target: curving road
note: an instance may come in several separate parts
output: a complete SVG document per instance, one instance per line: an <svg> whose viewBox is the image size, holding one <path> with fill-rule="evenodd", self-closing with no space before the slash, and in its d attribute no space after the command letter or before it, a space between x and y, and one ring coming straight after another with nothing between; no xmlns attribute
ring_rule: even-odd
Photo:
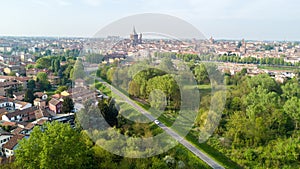
<svg viewBox="0 0 300 169"><path fill-rule="evenodd" d="M180 143L194 154L206 163L211 167L215 169L224 169L224 167L219 164L190 143L183 138L174 131L168 127L161 123L159 123L158 126L163 129L163 130L177 141ZM138 111L148 118L149 120L154 121L155 119L152 115L137 104L127 96L111 85L104 81L100 78L95 78L98 80L107 87L109 87L112 91L112 92L116 94L122 98L129 104L135 108Z"/></svg>

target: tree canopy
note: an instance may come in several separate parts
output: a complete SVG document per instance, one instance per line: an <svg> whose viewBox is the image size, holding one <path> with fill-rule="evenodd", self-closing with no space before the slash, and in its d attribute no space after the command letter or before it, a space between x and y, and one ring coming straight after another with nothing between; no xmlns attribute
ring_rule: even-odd
<svg viewBox="0 0 300 169"><path fill-rule="evenodd" d="M51 123L47 123L41 127L35 127L32 132L29 138L21 140L16 151L16 163L19 167L36 169L37 168L77 168L87 168L87 163L91 161L89 161L89 152L87 147L82 139L83 138L81 133L73 129L67 124L56 122Z"/></svg>

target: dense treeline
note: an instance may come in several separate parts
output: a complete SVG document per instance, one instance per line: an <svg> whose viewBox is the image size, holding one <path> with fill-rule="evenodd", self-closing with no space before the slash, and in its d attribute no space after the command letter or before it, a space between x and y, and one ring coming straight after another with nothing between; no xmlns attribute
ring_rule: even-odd
<svg viewBox="0 0 300 169"><path fill-rule="evenodd" d="M35 65L27 65L27 69L35 68L42 69L47 69L52 71L54 75L58 76L60 85L64 85L71 84L71 80L74 79L74 68L75 66L78 73L75 74L79 74L83 72L80 71L84 69L82 65L81 60L77 60L77 58L73 56L68 57L64 57L69 55L65 54L61 56L45 56L38 59L37 60ZM44 85L40 85L43 89L40 90L46 90L51 88ZM44 82L48 81L48 79Z"/></svg>
<svg viewBox="0 0 300 169"><path fill-rule="evenodd" d="M171 109L175 110L180 108L181 95L180 92L179 87L177 84L176 78L182 78L186 75L174 74L171 73L175 70L175 67L171 61L166 59L156 68L150 68L144 69L144 64L137 64L130 67L117 68L113 65L109 66L102 66L97 72L97 76L101 77L107 80L116 86L128 92L130 96L141 99L149 103L153 107L158 108L162 106L166 102L167 109ZM207 68L211 70L216 70L217 68L212 64L200 64L190 67L190 71L195 75L195 79L197 83L202 84L209 84L210 82L208 73ZM165 96L165 101L160 99ZM165 72L164 70L168 71L170 72Z"/></svg>
<svg viewBox="0 0 300 169"><path fill-rule="evenodd" d="M86 62L91 63L99 64L100 63L103 61L104 56L100 54L87 54L84 58Z"/></svg>
<svg viewBox="0 0 300 169"><path fill-rule="evenodd" d="M299 168L300 164L300 157L299 155L300 149L299 145L300 141L299 132L300 110L300 87L298 79L292 79L281 85L275 82L272 78L267 75L260 75L253 77L248 77L240 73L231 78L237 79L237 84L231 86L228 92L226 107L220 125L216 131L214 137L207 142L239 164L246 168ZM201 109L202 114L198 120L201 127L201 119L210 108L206 107Z"/></svg>
<svg viewBox="0 0 300 169"><path fill-rule="evenodd" d="M180 59L186 62L195 61L210 61L229 62L235 63L250 64L270 65L279 66L300 66L300 63L298 62L294 64L289 62L285 62L284 59L285 55L279 58L275 58L267 57L263 58L247 57L242 57L234 55L226 56L228 55L215 55L209 54L205 55L191 54L169 53L155 53L154 55L155 57L164 58L168 57L171 58L175 58Z"/></svg>

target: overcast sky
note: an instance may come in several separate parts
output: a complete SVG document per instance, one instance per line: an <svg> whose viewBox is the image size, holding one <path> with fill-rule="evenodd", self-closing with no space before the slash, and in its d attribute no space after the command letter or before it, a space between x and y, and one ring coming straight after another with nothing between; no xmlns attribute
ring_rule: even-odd
<svg viewBox="0 0 300 169"><path fill-rule="evenodd" d="M300 1L296 0L196 0L8 0L0 2L0 35L37 36L78 36L91 37L98 31L110 23L123 17L143 13L159 13L171 15L182 19L192 24L198 29L207 37L212 36L217 39L241 39L243 38L251 40L300 40Z"/></svg>

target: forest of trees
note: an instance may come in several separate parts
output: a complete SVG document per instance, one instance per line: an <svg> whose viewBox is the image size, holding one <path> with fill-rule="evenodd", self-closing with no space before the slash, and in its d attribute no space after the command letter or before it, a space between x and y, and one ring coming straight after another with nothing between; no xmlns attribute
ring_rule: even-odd
<svg viewBox="0 0 300 169"><path fill-rule="evenodd" d="M285 62L284 59L285 56L281 56L280 58L275 58L267 57L263 58L247 57L242 58L242 57L234 55L226 56L228 55L224 55L218 56L220 55L206 54L201 55L195 54L189 54L171 53L155 53L154 55L155 57L164 58L168 57L171 58L175 58L180 59L186 62L195 61L212 61L227 62L249 64L271 65L274 66L300 66L300 62L293 64L289 62Z"/></svg>
<svg viewBox="0 0 300 169"><path fill-rule="evenodd" d="M279 84L272 78L265 74L252 77L248 77L238 73L234 78L238 79L237 85L231 85L227 93L227 101L225 110L223 113L223 117L221 122L213 137L209 139L208 143L245 168L299 168L300 164L300 146L300 136L298 123L300 118L300 87L298 79L292 79L283 84ZM208 111L208 107L201 108L200 112L204 113Z"/></svg>
<svg viewBox="0 0 300 169"><path fill-rule="evenodd" d="M73 73L73 69L77 59L76 57L66 57L67 54L62 54L64 55L45 56L38 59L37 59L36 63L35 68L51 70L54 74L60 78L60 83L61 85L65 85L71 82L72 77ZM43 85L41 87L45 89L49 89L50 88L46 86L48 85L41 84ZM29 65L28 67L27 65L27 69L32 68L34 68L33 65ZM60 64L63 62L64 62L64 64Z"/></svg>

